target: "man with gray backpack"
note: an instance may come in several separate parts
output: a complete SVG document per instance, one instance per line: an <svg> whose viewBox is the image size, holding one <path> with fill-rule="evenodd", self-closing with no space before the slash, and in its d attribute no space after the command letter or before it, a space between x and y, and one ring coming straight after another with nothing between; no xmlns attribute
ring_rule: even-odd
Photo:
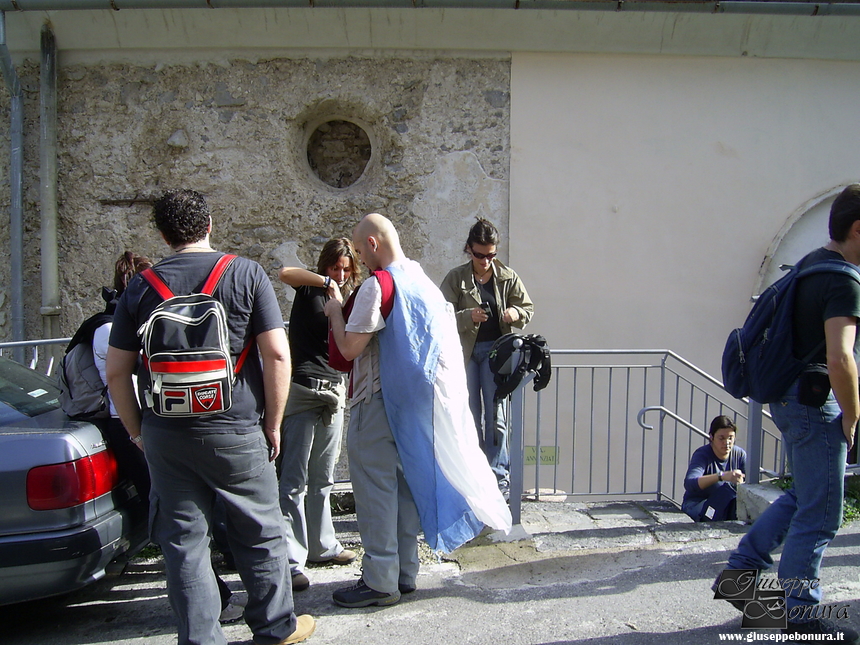
<svg viewBox="0 0 860 645"><path fill-rule="evenodd" d="M281 312L270 280L258 263L214 251L208 240L212 224L205 198L191 189L167 193L154 203L154 223L173 254L133 279L117 305L107 359L107 378L112 400L132 440L142 437L151 476L153 505L150 530L163 552L168 582L168 596L179 625L179 644L227 644L218 622L220 603L210 560L209 535L216 499L223 503L227 514L228 537L236 565L249 595L244 618L259 645L293 644L308 639L316 626L313 617L294 615L284 522L280 509L274 463L280 448L280 429L290 381L290 356ZM142 401L138 405L132 379L142 349L143 359L138 375Z"/></svg>
<svg viewBox="0 0 860 645"><path fill-rule="evenodd" d="M778 573L785 594L784 615L787 620L783 630L790 642L802 642L819 636L847 643L860 643L860 636L846 624L831 621L821 605L823 584L818 584L823 553L841 524L846 456L854 442L860 410L856 359L860 351L857 327L860 316L860 280L853 270L809 272L809 268L820 264L838 262L848 267L860 265L860 183L846 187L831 206L829 225L830 242L799 261L791 306L786 355L801 359L801 371L776 399L749 393L750 398L770 403L771 414L781 433L793 481L792 486L757 519L728 560L728 565L714 583L715 598L725 599L744 611L749 605L728 591L743 573L758 575L773 566L772 552L782 544ZM723 361L734 362L730 351ZM724 362L727 383L734 378L731 372L726 373ZM761 342L754 351L760 352Z"/></svg>

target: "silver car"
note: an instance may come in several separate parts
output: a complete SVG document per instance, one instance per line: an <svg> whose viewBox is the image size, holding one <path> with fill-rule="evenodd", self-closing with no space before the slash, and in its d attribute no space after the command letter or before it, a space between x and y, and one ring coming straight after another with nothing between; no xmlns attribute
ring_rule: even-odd
<svg viewBox="0 0 860 645"><path fill-rule="evenodd" d="M59 407L58 390L53 380L0 356L0 523L0 605L62 594L82 587L104 576L108 565L133 555L148 543L146 510L133 485L119 478L116 461L97 427L89 423L70 420Z"/></svg>

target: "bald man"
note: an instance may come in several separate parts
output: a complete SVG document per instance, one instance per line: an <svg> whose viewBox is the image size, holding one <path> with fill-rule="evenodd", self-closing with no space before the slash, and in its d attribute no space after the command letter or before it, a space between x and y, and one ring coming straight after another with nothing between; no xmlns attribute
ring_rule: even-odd
<svg viewBox="0 0 860 645"><path fill-rule="evenodd" d="M452 308L418 264L404 256L395 226L385 217L375 212L362 219L354 230L353 242L363 262L371 272L388 271L395 285L393 308L387 318L382 315L383 292L378 279L373 275L357 290L347 322L340 302L332 298L325 307L338 348L346 360L353 360L351 409L347 445L359 530L365 551L362 577L356 585L335 591L333 601L343 607L389 606L399 602L401 595L415 591L419 566L417 540L420 529L431 548L450 551L477 535L487 525L508 531L512 517L480 448L468 402L462 352Z"/></svg>

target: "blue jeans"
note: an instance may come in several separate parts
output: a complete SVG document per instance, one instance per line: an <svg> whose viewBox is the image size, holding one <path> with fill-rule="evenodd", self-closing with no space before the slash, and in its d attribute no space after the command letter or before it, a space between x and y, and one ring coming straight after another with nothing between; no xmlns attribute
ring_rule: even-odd
<svg viewBox="0 0 860 645"><path fill-rule="evenodd" d="M773 564L771 553L782 543L783 548L778 571L779 579L813 580L819 578L820 566L824 551L835 535L841 522L847 445L842 429L840 410L832 394L822 408L806 406L796 402L796 384L781 401L770 405L772 416L783 437L788 463L793 479L793 486L778 499L758 518L729 559L728 566L733 569L769 569ZM803 623L794 607L819 604L822 589L817 584L815 589L795 589L793 584L787 598L789 620Z"/></svg>
<svg viewBox="0 0 860 645"><path fill-rule="evenodd" d="M228 534L237 569L248 594L245 621L253 633L255 644L279 643L296 629L283 517L278 504L278 488L274 464L268 460L268 447L261 428L249 434L210 434L202 436L145 425L143 431L152 482L151 522L153 539L162 549L167 575L169 600L178 622L178 645L223 645L227 643L218 622L221 601L210 558L210 530L216 498L222 500L226 510Z"/></svg>
<svg viewBox="0 0 860 645"><path fill-rule="evenodd" d="M479 442L498 481L505 482L509 479L510 461L504 399L494 403L496 387L493 375L489 365L489 354L494 342L475 343L472 354L466 366L466 373L470 407L478 433Z"/></svg>

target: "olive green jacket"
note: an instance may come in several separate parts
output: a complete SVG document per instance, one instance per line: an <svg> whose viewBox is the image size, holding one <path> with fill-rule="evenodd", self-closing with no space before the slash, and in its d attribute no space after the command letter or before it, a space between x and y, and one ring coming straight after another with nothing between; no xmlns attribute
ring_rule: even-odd
<svg viewBox="0 0 860 645"><path fill-rule="evenodd" d="M446 300L452 304L455 310L458 329L466 363L471 356L480 326L472 321L471 310L480 305L481 298L478 286L474 278L471 260L465 264L451 270L441 284L441 290ZM519 276L511 269L502 264L498 259L493 259L495 297L499 310L499 314L509 307L515 308L519 314L519 320L512 324L508 324L500 320L501 334L511 333L513 326L523 329L533 316L534 306Z"/></svg>

